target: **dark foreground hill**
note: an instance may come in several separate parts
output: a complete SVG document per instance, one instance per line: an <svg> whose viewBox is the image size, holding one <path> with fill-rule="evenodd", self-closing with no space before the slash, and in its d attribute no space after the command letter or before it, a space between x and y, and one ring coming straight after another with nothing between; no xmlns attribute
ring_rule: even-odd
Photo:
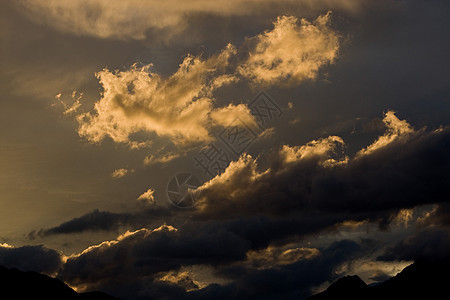
<svg viewBox="0 0 450 300"><path fill-rule="evenodd" d="M415 299L450 299L450 291L449 287L450 281L450 261L416 261L415 263L407 267L401 272L395 276L375 286L368 286L357 276L347 276L340 279L335 282L326 290L320 293L307 298L307 300L351 300L362 299L366 300Z"/></svg>
<svg viewBox="0 0 450 300"><path fill-rule="evenodd" d="M336 281L325 291L307 298L307 300L359 300L363 300L420 299L450 299L450 261L425 261L419 260L414 263L392 278L374 286L369 286L357 276L346 276ZM59 280L36 272L23 272L16 269L10 269L0 266L0 299L91 299L106 300L119 299L100 292L78 293Z"/></svg>
<svg viewBox="0 0 450 300"><path fill-rule="evenodd" d="M74 299L89 300L93 299L104 300L118 299L101 292L78 293L59 280L36 272L23 272L17 269L10 269L0 266L0 299Z"/></svg>

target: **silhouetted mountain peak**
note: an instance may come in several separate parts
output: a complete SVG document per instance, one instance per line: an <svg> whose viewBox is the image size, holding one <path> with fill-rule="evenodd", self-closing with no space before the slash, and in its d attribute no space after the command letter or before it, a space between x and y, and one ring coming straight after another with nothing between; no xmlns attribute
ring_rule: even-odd
<svg viewBox="0 0 450 300"><path fill-rule="evenodd" d="M59 280L40 273L30 271L24 272L14 268L10 269L0 266L0 298L3 299L103 299L107 300L118 299L101 292L77 293L63 282Z"/></svg>
<svg viewBox="0 0 450 300"><path fill-rule="evenodd" d="M449 294L447 289L447 285L450 279L450 261L441 261L419 260L403 269L399 274L379 284L372 286L368 286L357 276L346 276L338 280L334 283L326 290L308 298L308 300L331 299L336 300L341 299L345 300L360 299L368 300L377 299L389 300L392 299L440 299L448 298Z"/></svg>
<svg viewBox="0 0 450 300"><path fill-rule="evenodd" d="M366 288L367 286L365 282L359 277L356 275L352 275L354 276L346 276L339 279L331 285L328 289L330 291L336 291L350 289L357 289Z"/></svg>
<svg viewBox="0 0 450 300"><path fill-rule="evenodd" d="M351 276L346 276L339 279L328 287L326 290L320 293L307 299L313 300L326 299L359 299L363 293L368 287L364 281L356 275Z"/></svg>

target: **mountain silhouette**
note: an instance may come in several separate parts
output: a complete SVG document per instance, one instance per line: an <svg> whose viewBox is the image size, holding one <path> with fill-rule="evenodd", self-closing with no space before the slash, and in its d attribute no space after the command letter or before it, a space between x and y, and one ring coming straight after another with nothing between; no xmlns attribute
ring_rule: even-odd
<svg viewBox="0 0 450 300"><path fill-rule="evenodd" d="M450 299L450 294L447 286L450 281L450 261L417 260L416 262L408 266L395 276L377 285L369 286L357 276L346 276L338 280L331 285L324 291L306 299L308 300L345 300L362 299L366 300L415 299Z"/></svg>
<svg viewBox="0 0 450 300"><path fill-rule="evenodd" d="M447 286L450 282L450 260L444 261L416 260L416 262L405 268L397 275L381 283L369 286L357 276L346 276L337 280L324 291L308 298L305 300L362 300L435 299L450 299L450 294ZM14 268L10 269L0 266L0 299L63 299L108 300L119 299L100 292L94 292L78 293L59 280L36 272L24 272Z"/></svg>
<svg viewBox="0 0 450 300"><path fill-rule="evenodd" d="M94 292L78 293L59 280L40 273L30 271L28 272L24 272L14 268L10 269L0 266L0 299L67 299L96 300L108 300L119 299L100 292Z"/></svg>

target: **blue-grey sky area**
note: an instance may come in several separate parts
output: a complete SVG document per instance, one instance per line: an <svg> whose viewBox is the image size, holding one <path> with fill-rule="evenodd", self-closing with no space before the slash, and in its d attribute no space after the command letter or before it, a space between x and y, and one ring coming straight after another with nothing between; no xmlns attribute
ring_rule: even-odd
<svg viewBox="0 0 450 300"><path fill-rule="evenodd" d="M448 1L328 0L136 1L78 0L74 1L6 0L0 2L1 25L0 32L0 265L41 272L59 278L79 291L99 290L124 299L255 299L301 299L327 287L333 280L347 274L357 274L370 284L391 277L415 260L424 257L445 257L450 251L449 195L450 179L450 26Z"/></svg>

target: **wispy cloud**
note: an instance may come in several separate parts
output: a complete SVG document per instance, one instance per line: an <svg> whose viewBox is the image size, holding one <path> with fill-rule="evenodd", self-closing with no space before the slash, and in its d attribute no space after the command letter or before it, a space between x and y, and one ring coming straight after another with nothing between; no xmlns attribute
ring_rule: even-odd
<svg viewBox="0 0 450 300"><path fill-rule="evenodd" d="M145 157L143 162L146 166L155 164L160 163L167 163L178 158L182 156L184 154L178 153L166 153L168 154L163 154L159 156L154 154L151 154Z"/></svg>
<svg viewBox="0 0 450 300"><path fill-rule="evenodd" d="M111 173L111 177L115 178L116 179L121 178L125 176L130 173L132 173L136 170L132 169L128 169L120 168L115 170Z"/></svg>
<svg viewBox="0 0 450 300"><path fill-rule="evenodd" d="M77 91L73 91L71 96L72 100L72 104L68 104L61 99L62 95L61 93L58 93L55 97L57 101L61 104L64 109L63 113L64 115L68 115L75 114L80 106L81 106L81 102L79 101L83 98L83 93L79 93L77 97Z"/></svg>
<svg viewBox="0 0 450 300"><path fill-rule="evenodd" d="M352 0L319 0L315 1L307 0L256 0L246 1L238 0L220 1L194 0L187 2L168 0L163 4L159 1L153 0L146 1L132 0L117 1L97 0L60 1L56 0L22 0L19 2L22 11L33 20L72 34L93 36L98 38L119 39L145 39L147 31L154 29L158 30L169 29L165 34L172 34L182 32L186 27L186 19L190 14L201 13L207 13L225 16L244 16L252 13L255 9L264 7L268 10L285 5L294 5L305 10L341 9L350 12L358 11L363 7L365 0L356 1Z"/></svg>

